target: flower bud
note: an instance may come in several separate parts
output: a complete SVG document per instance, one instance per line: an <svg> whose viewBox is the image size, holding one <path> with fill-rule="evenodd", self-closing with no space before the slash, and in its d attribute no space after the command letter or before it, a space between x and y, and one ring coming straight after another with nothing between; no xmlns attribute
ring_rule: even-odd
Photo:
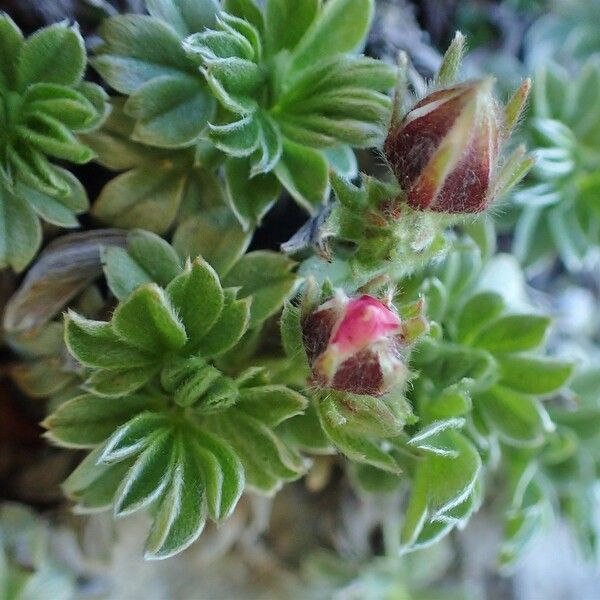
<svg viewBox="0 0 600 600"><path fill-rule="evenodd" d="M385 155L396 177L406 193L408 204L414 209L456 214L482 212L493 198L493 181L499 158L501 121L500 112L492 94L492 78L481 81L467 83L433 92L418 102L399 123L391 128L384 146Z"/></svg>
<svg viewBox="0 0 600 600"><path fill-rule="evenodd" d="M366 295L350 299L342 292L338 292L335 296L323 304L304 319L302 325L304 347L312 370L313 382L322 387L358 394L381 396L398 384L406 382L409 372L405 362L405 354L417 328L421 334L426 327L426 323L420 315L403 322L398 314L389 306L374 297ZM420 328L413 327L416 320L424 325Z"/></svg>

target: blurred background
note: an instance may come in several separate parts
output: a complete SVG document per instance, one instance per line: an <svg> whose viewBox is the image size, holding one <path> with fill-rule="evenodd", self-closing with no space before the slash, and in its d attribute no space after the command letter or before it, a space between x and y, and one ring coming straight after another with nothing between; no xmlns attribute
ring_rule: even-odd
<svg viewBox="0 0 600 600"><path fill-rule="evenodd" d="M174 560L145 564L141 557L147 523L141 516L122 520L117 533L109 514L81 517L71 514L58 485L80 459L76 454L47 446L37 424L46 410L38 392L30 393L36 374L18 361L15 352L4 348L0 355L0 517L4 545L9 545L27 572L37 571L40 580L32 599L86 598L139 599L319 598L356 599L593 600L600 597L600 573L596 540L600 519L596 458L600 453L600 409L590 406L582 462L568 467L557 489L564 494L563 519L537 504L521 518L533 527L520 529L518 560L497 560L505 533L491 497L466 527L431 548L402 557L392 564L383 558L386 541L378 524L397 509L393 498L357 494L348 477L333 457L318 457L309 477L287 487L272 500L246 495L233 517L220 528L209 529L198 543ZM419 74L431 77L456 29L466 34L470 51L462 67L466 77L495 74L503 100L528 74L534 78L533 97L518 136L536 153L537 166L517 192L494 209L499 251L510 253L526 274L519 284L526 295L552 312L556 321L552 342L556 353L593 367L600 361L600 0L377 0L377 16L365 52L394 62L398 51L405 49ZM143 0L0 0L0 5L27 34L48 23L66 19L77 20L90 48L96 44L95 32L103 17L121 12L143 12ZM276 248L301 226L306 217L291 203L282 202L268 215L252 246ZM93 163L76 170L92 199L111 176ZM0 305L2 309L21 283L11 272L0 272ZM361 168L371 171L381 161L375 154L362 153ZM597 396L600 376L586 383ZM0 559L0 581L5 563Z"/></svg>

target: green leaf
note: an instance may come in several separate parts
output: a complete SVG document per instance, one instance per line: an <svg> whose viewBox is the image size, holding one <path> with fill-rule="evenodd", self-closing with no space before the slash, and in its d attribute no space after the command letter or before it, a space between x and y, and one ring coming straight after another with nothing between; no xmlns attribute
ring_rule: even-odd
<svg viewBox="0 0 600 600"><path fill-rule="evenodd" d="M127 247L130 255L150 276L155 283L162 287L166 286L182 271L181 260L173 248L164 240L158 236L150 232L141 230L135 230L128 234L127 241Z"/></svg>
<svg viewBox="0 0 600 600"><path fill-rule="evenodd" d="M95 156L92 150L80 143L67 127L46 113L36 112L27 115L22 125L17 125L16 130L20 137L39 151L56 158L65 160L80 164L88 162Z"/></svg>
<svg viewBox="0 0 600 600"><path fill-rule="evenodd" d="M265 73L261 67L252 61L235 57L223 59L205 61L205 67L202 71L213 94L225 109L237 114L247 115L255 112L259 106L253 97L258 88L264 84Z"/></svg>
<svg viewBox="0 0 600 600"><path fill-rule="evenodd" d="M472 341L489 322L499 317L504 308L504 301L502 297L494 292L480 292L470 297L462 308L458 316L457 323L457 340L468 343Z"/></svg>
<svg viewBox="0 0 600 600"><path fill-rule="evenodd" d="M143 85L131 95L125 105L125 112L137 120L132 136L133 140L158 147L171 148L190 145L198 138L214 111L214 101L199 78L181 74L176 76L163 76L155 78Z"/></svg>
<svg viewBox="0 0 600 600"><path fill-rule="evenodd" d="M165 429L157 431L136 460L119 487L114 505L115 516L122 516L133 513L139 509L147 506L159 497L171 479L175 460L174 453L175 440L171 431Z"/></svg>
<svg viewBox="0 0 600 600"><path fill-rule="evenodd" d="M574 363L542 357L511 355L499 358L501 370L501 381L503 385L515 390L529 394L549 394L560 390L568 381L574 370Z"/></svg>
<svg viewBox="0 0 600 600"><path fill-rule="evenodd" d="M381 494L394 492L399 488L402 483L402 479L395 475L366 464L358 463L350 463L350 473L353 481L361 491L377 494Z"/></svg>
<svg viewBox="0 0 600 600"><path fill-rule="evenodd" d="M100 33L105 42L95 57L90 60L91 64L114 89L123 94L131 94L148 81L160 76L177 76L182 72L194 75L193 66L188 61L181 47L181 40L172 28L157 19L142 15L119 15L105 20L100 28Z"/></svg>
<svg viewBox="0 0 600 600"><path fill-rule="evenodd" d="M239 296L252 298L250 327L255 327L274 314L282 307L284 301L293 293L297 280L296 275L290 272L296 263L281 254L267 251L255 251L245 255L229 272L223 282L226 287L240 287Z"/></svg>
<svg viewBox="0 0 600 600"><path fill-rule="evenodd" d="M507 514L504 531L504 537L499 558L499 562L503 567L510 566L520 557L529 543L547 522L552 509L550 502L543 488L537 482L532 481L527 488L525 495L527 496L526 505L511 509Z"/></svg>
<svg viewBox="0 0 600 600"><path fill-rule="evenodd" d="M23 97L24 105L23 110L25 114L45 113L60 122L71 130L82 130L89 126L97 117L97 109L83 94L72 88L57 84L39 83L28 87Z"/></svg>
<svg viewBox="0 0 600 600"><path fill-rule="evenodd" d="M72 356L86 367L115 369L122 368L124 364L130 367L149 366L156 360L150 353L141 352L118 337L112 328L110 323L85 319L73 311L69 311L65 318L65 342Z"/></svg>
<svg viewBox="0 0 600 600"><path fill-rule="evenodd" d="M142 285L153 281L149 274L136 262L124 248L114 246L102 247L101 254L103 268L109 288L117 299L122 300L126 298L133 290Z"/></svg>
<svg viewBox="0 0 600 600"><path fill-rule="evenodd" d="M178 315L185 328L190 345L197 346L199 342L217 321L223 309L224 303L224 294L217 274L209 264L199 257L181 274L168 285L167 292Z"/></svg>
<svg viewBox="0 0 600 600"><path fill-rule="evenodd" d="M284 421L303 412L307 404L305 397L285 386L279 385L270 385L241 389L236 404L236 408L260 420L271 427L275 427Z"/></svg>
<svg viewBox="0 0 600 600"><path fill-rule="evenodd" d="M164 150L154 149L134 142L130 139L135 125L134 121L123 112L124 98L111 98L110 113L100 129L91 133L80 134L80 139L94 150L97 155L96 161L112 170L124 170L141 165L145 162L164 154Z"/></svg>
<svg viewBox="0 0 600 600"><path fill-rule="evenodd" d="M27 185L51 195L64 195L68 193L68 188L60 179L56 177L56 173L43 153L37 150L32 146L20 138L16 138L13 144L6 148L6 156L9 164L15 172L19 172L19 180Z"/></svg>
<svg viewBox="0 0 600 600"><path fill-rule="evenodd" d="M20 90L24 91L28 85L41 82L68 85L77 85L83 76L86 60L86 54L83 40L78 30L63 23L59 23L41 29L29 37L22 46L18 66L18 78Z"/></svg>
<svg viewBox="0 0 600 600"><path fill-rule="evenodd" d="M304 470L304 464L301 458L284 445L282 441L263 423L248 415L234 409L211 418L210 423L234 448L243 464L248 485L265 493L272 493L280 487L282 482L297 479Z"/></svg>
<svg viewBox="0 0 600 600"><path fill-rule="evenodd" d="M579 369L569 387L581 398L582 402L585 406L596 406L598 395L598 390L600 390L600 366L594 366L590 365Z"/></svg>
<svg viewBox="0 0 600 600"><path fill-rule="evenodd" d="M100 455L97 460L98 463L104 463L108 464L122 461L141 452L151 440L151 437L158 429L165 428L168 423L168 417L166 414L151 412L143 412L128 421L116 430L103 447Z"/></svg>
<svg viewBox="0 0 600 600"><path fill-rule="evenodd" d="M378 93L379 98L365 98L365 92L360 91L353 95L351 90L324 96L304 105L307 114L286 114L281 116L279 120L282 130L287 137L302 145L324 148L331 147L343 143L359 148L367 148L381 145L385 135L385 129L383 125L387 120L389 109L389 100Z"/></svg>
<svg viewBox="0 0 600 600"><path fill-rule="evenodd" d="M196 33L186 38L183 43L183 47L188 57L200 66L204 66L206 61L236 57L251 60L254 58L254 50L250 41L240 34L228 30L224 31L208 30L200 33Z"/></svg>
<svg viewBox="0 0 600 600"><path fill-rule="evenodd" d="M314 402L310 402L304 413L285 421L278 427L277 432L282 434L282 437L293 446L314 454L332 454L334 450L321 425Z"/></svg>
<svg viewBox="0 0 600 600"><path fill-rule="evenodd" d="M32 259L41 245L42 237L42 230L38 219L31 207L24 199L17 198L0 183L0 268L11 267L18 272L22 271Z"/></svg>
<svg viewBox="0 0 600 600"><path fill-rule="evenodd" d="M173 246L182 257L194 257L200 255L223 277L242 256L250 243L251 231L244 231L230 209L226 205L209 209L204 209L201 214L195 215L184 221L176 230L173 240Z"/></svg>
<svg viewBox="0 0 600 600"><path fill-rule="evenodd" d="M515 352L533 349L542 344L551 321L547 316L535 315L509 315L495 320L481 331L473 342L474 345L494 353L503 352Z"/></svg>
<svg viewBox="0 0 600 600"><path fill-rule="evenodd" d="M19 28L10 17L7 13L2 13L0 16L0 85L10 89L14 85L16 73L15 66L15 59L19 56L23 43L23 36Z"/></svg>
<svg viewBox="0 0 600 600"><path fill-rule="evenodd" d="M461 429L465 424L465 418L455 418L447 419L433 422L422 429L408 440L407 445L415 447L423 451L443 456L456 456L456 452L453 450L452 445L447 445L448 437L443 433L452 430Z"/></svg>
<svg viewBox="0 0 600 600"><path fill-rule="evenodd" d="M552 429L552 424L546 412L537 400L526 395L502 386L494 386L489 392L474 399L476 406L480 408L486 421L499 435L502 440L508 444L520 447L536 447L543 443L545 432Z"/></svg>
<svg viewBox="0 0 600 600"><path fill-rule="evenodd" d="M404 426L412 417L412 412L410 406L404 397L399 394L392 393L379 397L368 396L330 390L326 392L320 404L322 412L327 420L349 435L357 435L372 436L378 438L388 438L395 437L400 434Z"/></svg>
<svg viewBox="0 0 600 600"><path fill-rule="evenodd" d="M130 395L117 399L100 398L90 394L85 394L68 401L63 404L41 424L49 431L45 435L54 442L63 446L75 448L86 448L93 447L109 438L117 429L135 415L147 410L151 410L156 407L157 400L141 395Z"/></svg>
<svg viewBox="0 0 600 600"><path fill-rule="evenodd" d="M209 357L217 357L232 349L241 339L244 334L247 330L250 322L251 304L251 298L239 300L233 299L226 301L218 321L214 325L201 342L198 349L201 355Z"/></svg>
<svg viewBox="0 0 600 600"><path fill-rule="evenodd" d="M462 503L472 491L481 469L481 460L475 448L468 440L456 431L445 432L446 445L455 452L449 456L428 454L418 463L401 537L402 544L408 546L415 543L427 521L443 514Z"/></svg>
<svg viewBox="0 0 600 600"><path fill-rule="evenodd" d="M134 290L129 297L118 306L113 315L111 324L117 335L142 351L156 355L166 351L178 349L184 346L187 340L186 330L164 290L153 283L141 286Z"/></svg>
<svg viewBox="0 0 600 600"><path fill-rule="evenodd" d="M317 206L325 201L329 193L328 163L323 154L315 150L300 145L288 140L284 140L282 157L275 169L275 174L281 183L298 203L307 210L312 213Z"/></svg>
<svg viewBox="0 0 600 600"><path fill-rule="evenodd" d="M358 165L356 157L351 147L345 145L332 148L324 149L324 154L330 165L340 176L348 179L352 179L356 177L358 173Z"/></svg>
<svg viewBox="0 0 600 600"><path fill-rule="evenodd" d="M317 410L321 426L329 440L344 454L352 460L372 465L385 471L398 474L401 470L394 458L388 452L384 451L382 445L354 427L352 422L340 420L338 407L332 397L319 400Z"/></svg>
<svg viewBox="0 0 600 600"><path fill-rule="evenodd" d="M163 162L149 161L142 166L119 175L106 184L92 209L92 214L101 221L115 227L130 228L142 227L159 234L167 231L173 223L180 205L184 191L186 176L178 166Z"/></svg>
<svg viewBox="0 0 600 600"><path fill-rule="evenodd" d="M189 547L200 535L204 527L206 519L206 491L200 484L202 480L202 475L194 455L187 450L182 439L178 437L175 442L172 472L169 484L160 502L145 548L145 558L153 560L171 557Z"/></svg>
<svg viewBox="0 0 600 600"><path fill-rule="evenodd" d="M425 300L427 318L431 321L441 322L446 312L448 301L446 288L443 285L436 277L428 277L423 283L420 290Z"/></svg>
<svg viewBox="0 0 600 600"><path fill-rule="evenodd" d="M262 12L261 15L261 22L256 26L250 18L235 16L226 12L222 12L219 16L219 25L230 34L245 40L249 43L252 50L251 55L255 62L260 63L262 58L262 44L261 37L263 24L262 23Z"/></svg>
<svg viewBox="0 0 600 600"><path fill-rule="evenodd" d="M148 11L151 15L168 23L182 36L199 31L203 30L214 25L215 19L219 11L219 4L217 0L146 0L146 6Z"/></svg>
<svg viewBox="0 0 600 600"><path fill-rule="evenodd" d="M266 8L266 33L267 47L270 54L274 54L284 49L293 50L302 38L309 27L317 16L320 6L320 0L299 0L292 2L285 0L268 0Z"/></svg>
<svg viewBox="0 0 600 600"><path fill-rule="evenodd" d="M100 446L90 453L71 474L63 484L63 489L66 495L78 502L76 509L78 513L95 512L109 508L112 504L118 487L131 465L131 461L125 461L115 464L108 465L104 464L98 464L98 459L104 447Z"/></svg>
<svg viewBox="0 0 600 600"><path fill-rule="evenodd" d="M229 157L225 164L225 178L228 203L245 231L249 230L257 226L276 201L280 193L280 187L276 178L270 174L256 176L251 178L250 172L251 168L249 159Z"/></svg>
<svg viewBox="0 0 600 600"><path fill-rule="evenodd" d="M195 405L198 414L206 414L221 411L229 407L235 403L237 398L238 392L230 378L222 376L221 372L213 366L206 366L202 372L203 380L198 377L194 377L187 381L177 391L174 398L176 403L183 407L188 406Z"/></svg>
<svg viewBox="0 0 600 600"><path fill-rule="evenodd" d="M283 92L276 105L285 112L290 108L294 112L302 112L302 107L304 102L322 94L340 91L345 89L356 90L385 92L394 86L396 79L396 69L382 61L363 56L345 55L338 55L329 59L317 61L298 76Z"/></svg>
<svg viewBox="0 0 600 600"><path fill-rule="evenodd" d="M575 410L561 409L553 409L551 413L553 421L559 424L567 427L574 432L579 440L593 440L598 437L600 430L600 412L597 408L587 407L579 407Z"/></svg>
<svg viewBox="0 0 600 600"><path fill-rule="evenodd" d="M286 301L283 308L281 320L281 337L283 346L286 354L289 359L295 362L301 362L303 367L308 368L308 363L304 347L302 330L301 325L301 309L290 302Z"/></svg>
<svg viewBox="0 0 600 600"><path fill-rule="evenodd" d="M574 92L576 112L575 116L574 132L584 140L589 139L590 134L594 136L592 124L598 122L599 115L597 106L593 99L596 97L600 88L600 66L596 59L591 59L585 63L577 80Z"/></svg>
<svg viewBox="0 0 600 600"><path fill-rule="evenodd" d="M102 370L93 373L86 381L84 387L87 390L99 396L108 397L118 397L126 395L137 390L146 384L155 375L156 370L145 366L141 367Z"/></svg>
<svg viewBox="0 0 600 600"><path fill-rule="evenodd" d="M325 420L321 420L322 427L330 441L337 447L340 452L347 456L351 460L370 465L390 473L399 474L401 469L391 455L386 452L374 441L364 436L355 433L347 433L340 427L336 427L329 423Z"/></svg>
<svg viewBox="0 0 600 600"><path fill-rule="evenodd" d="M258 121L254 115L250 115L233 122L220 125L209 124L209 139L218 149L231 156L240 158L249 156L257 149L260 143L260 129Z"/></svg>
<svg viewBox="0 0 600 600"><path fill-rule="evenodd" d="M432 419L446 419L465 415L470 412L472 405L470 390L473 381L469 379L464 380L447 387L438 395L434 396L427 408L428 412Z"/></svg>
<svg viewBox="0 0 600 600"><path fill-rule="evenodd" d="M204 430L198 430L190 440L190 450L197 454L197 458L204 477L208 507L211 517L217 521L223 521L231 515L244 489L245 479L243 466L238 456L229 444L213 436Z"/></svg>
<svg viewBox="0 0 600 600"><path fill-rule="evenodd" d="M223 5L223 9L228 13L246 21L255 27L260 32L262 32L264 28L263 17L261 12L254 0L224 0Z"/></svg>
<svg viewBox="0 0 600 600"><path fill-rule="evenodd" d="M461 33L457 31L443 58L442 62L437 72L435 80L437 85L441 87L450 86L456 81L462 59L465 49L465 36Z"/></svg>
<svg viewBox="0 0 600 600"><path fill-rule="evenodd" d="M276 121L264 111L261 111L256 114L256 118L259 122L259 145L256 157L253 158L253 165L250 174L251 177L271 172L275 168L281 157L283 149L283 143L281 131Z"/></svg>
<svg viewBox="0 0 600 600"><path fill-rule="evenodd" d="M73 182L74 186L70 195L65 198L52 196L19 182L15 189L17 195L25 200L35 212L36 214L47 222L62 227L79 227L79 222L75 216L75 212L82 212L81 207L82 203L87 208L87 196L85 190L73 176Z"/></svg>
<svg viewBox="0 0 600 600"><path fill-rule="evenodd" d="M85 128L77 130L85 134L98 128L104 124L110 113L110 105L107 103L108 95L104 89L98 84L86 81L82 81L76 88L77 92L84 96L89 103L93 106L96 112L95 118L85 124Z"/></svg>
<svg viewBox="0 0 600 600"><path fill-rule="evenodd" d="M127 236L127 250L114 246L103 248L102 253L103 268L109 287L115 296L121 300L128 296L134 289L146 283L155 282L163 288L182 271L181 262L177 254L169 244L158 236L150 232L139 230L135 230Z"/></svg>
<svg viewBox="0 0 600 600"><path fill-rule="evenodd" d="M353 52L362 45L368 32L374 11L374 2L370 0L328 0L318 19L314 20L311 26L300 41L292 55L290 70L297 72L331 55Z"/></svg>
<svg viewBox="0 0 600 600"><path fill-rule="evenodd" d="M476 389L485 389L497 380L497 365L495 359L487 352L460 345L451 345L442 348L440 352L435 356L435 361L427 360L426 365L428 377L434 379L437 383L447 387L456 384L464 383L465 379L471 379ZM419 361L420 355L417 351L414 357L415 362Z"/></svg>

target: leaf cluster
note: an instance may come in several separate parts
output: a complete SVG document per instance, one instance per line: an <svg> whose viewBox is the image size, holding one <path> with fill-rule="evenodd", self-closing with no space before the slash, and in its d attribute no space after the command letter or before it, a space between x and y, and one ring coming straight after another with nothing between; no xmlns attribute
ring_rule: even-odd
<svg viewBox="0 0 600 600"><path fill-rule="evenodd" d="M39 248L43 236L39 219L63 227L78 226L76 215L88 209L87 193L77 179L68 171L51 163L51 158L81 164L94 158L92 150L79 141L76 134L97 127L105 116L105 94L99 86L83 81L86 59L84 42L77 28L61 23L41 29L27 39L9 16L3 13L0 18L0 268L10 266L18 272L27 266Z"/></svg>
<svg viewBox="0 0 600 600"><path fill-rule="evenodd" d="M514 203L520 211L515 232L514 253L527 265L544 264L558 256L569 271L576 272L591 265L600 245L600 215L597 198L600 187L600 112L595 98L600 91L600 62L593 55L586 63L580 66L575 80L564 68L552 62L540 68L535 73L530 116L527 120L525 133L535 148L536 164L527 184L514 195Z"/></svg>
<svg viewBox="0 0 600 600"><path fill-rule="evenodd" d="M351 147L371 147L384 136L391 104L384 92L394 85L394 69L382 62L356 55L367 33L373 13L373 0L334 0L324 4L317 0L269 0L263 13L252 0L218 2L203 0L194 5L173 0L147 0L148 15L128 15L109 18L100 30L104 42L90 62L108 84L127 98L117 104L124 114L107 126L107 136L118 157L115 161L104 133L89 143L107 157L104 162L116 170L132 169L109 184L93 210L106 223L129 227L133 223L161 233L169 230L186 195L193 203L204 202L203 183L219 169L224 181L225 199L246 232L258 224L284 190L310 212L329 196L329 167L352 172L355 163ZM148 201L155 209L156 218L149 216ZM189 183L199 177L199 187Z"/></svg>
<svg viewBox="0 0 600 600"><path fill-rule="evenodd" d="M50 440L63 446L89 449L90 453L64 484L65 490L83 512L112 508L118 517L150 506L154 517L146 548L147 558L163 558L181 551L199 536L208 517L219 523L230 515L246 486L271 494L284 482L295 479L306 469L302 457L283 443L274 430L278 424L305 409L305 397L285 386L271 383L265 370L253 367L236 374L227 374L227 354L233 351L245 333L277 310L276 294L288 293L289 283L283 281L278 290L261 288L251 276L252 264L260 271L269 256L247 254L238 275L233 267L222 284L216 272L201 258L183 263L173 248L152 233L134 232L128 238L127 248L107 247L104 256L108 285L120 301L109 322L90 320L71 310L65 319L65 340L70 352L82 367L85 381L78 396L62 404L45 422Z"/></svg>

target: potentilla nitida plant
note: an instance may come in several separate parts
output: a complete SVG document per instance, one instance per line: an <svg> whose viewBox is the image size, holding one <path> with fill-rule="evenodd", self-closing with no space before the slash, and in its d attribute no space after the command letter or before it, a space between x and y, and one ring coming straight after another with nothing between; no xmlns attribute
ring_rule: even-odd
<svg viewBox="0 0 600 600"><path fill-rule="evenodd" d="M464 412L440 412L431 419L410 393L426 380L415 367L415 356L435 374L423 355L443 342L433 303L394 304L384 291L402 276L413 275L444 249L446 227L481 212L521 178L532 163L520 147L506 160L501 155L525 103L530 83L524 82L504 109L494 97L492 80L455 83L464 38L457 35L432 85L409 105L401 67L395 108L386 134L392 104L385 92L394 84L391 66L359 55L375 4L370 0L266 0L264 12L251 0L148 0L148 16L113 17L104 26L94 65L108 85L128 98L113 99L113 113L97 136L85 136L107 165L126 170L96 204L96 217L114 226L152 228L165 235L192 217L197 224L184 245L176 232L172 245L144 231L131 233L125 246L101 251L105 277L112 295L102 316L114 308L111 319L101 320L71 311L65 320L65 341L83 384L44 421L48 438L58 445L89 450L87 456L63 486L82 512L112 509L116 517L147 509L154 519L145 550L148 559L172 557L197 539L207 521L223 523L247 488L269 496L310 469L306 454L339 452L356 464L397 476L403 470L419 503L405 521L423 523L429 518L427 534L435 537L441 524L461 522L478 506L477 484L482 462L465 429L471 401L459 396L454 382L440 391ZM299 264L271 251L246 252L253 230L284 189L309 211L327 199L330 181L338 198L329 219L319 217L327 236L339 239L323 269L313 256ZM353 148L367 148L379 144L391 168L389 182L365 176L362 189L344 179L355 175ZM55 89L45 87L44 107L67 114L54 100ZM272 325L281 315L283 356ZM303 285L301 302L294 304L290 297ZM70 85L79 85L80 68ZM466 344L457 343L460 360ZM406 535L405 546L418 539Z"/></svg>

